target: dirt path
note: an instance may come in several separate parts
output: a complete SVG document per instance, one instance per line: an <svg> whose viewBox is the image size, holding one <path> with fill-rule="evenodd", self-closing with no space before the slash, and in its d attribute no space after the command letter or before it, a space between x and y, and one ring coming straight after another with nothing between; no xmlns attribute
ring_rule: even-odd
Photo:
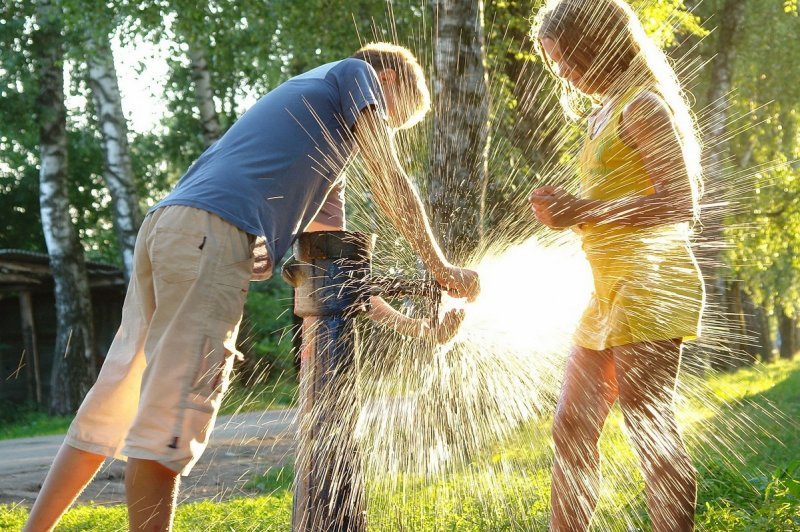
<svg viewBox="0 0 800 532"><path fill-rule="evenodd" d="M253 493L243 487L252 476L270 468L290 464L293 460L296 428L294 410L252 412L220 417L205 454L189 476L183 479L179 498L181 502L205 499L222 500L235 496ZM53 459L63 439L62 435L0 441L0 503L22 504L29 507L35 498ZM107 461L79 499L79 503L119 504L124 502L124 463L120 461Z"/></svg>

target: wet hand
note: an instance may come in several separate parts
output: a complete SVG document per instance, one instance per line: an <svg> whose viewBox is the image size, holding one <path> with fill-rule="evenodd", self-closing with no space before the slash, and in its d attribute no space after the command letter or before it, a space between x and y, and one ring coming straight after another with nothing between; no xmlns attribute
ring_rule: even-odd
<svg viewBox="0 0 800 532"><path fill-rule="evenodd" d="M441 344L449 342L457 333L464 319L465 315L463 309L450 309L444 316L441 321L436 327L432 327L430 333L436 343Z"/></svg>
<svg viewBox="0 0 800 532"><path fill-rule="evenodd" d="M585 201L556 187L547 186L534 189L528 197L528 201L537 219L545 225L553 229L561 229L573 226L581 222Z"/></svg>
<svg viewBox="0 0 800 532"><path fill-rule="evenodd" d="M439 284L446 290L451 297L460 298L465 298L470 302L475 300L480 292L480 283L478 273L472 270L452 266L447 268L446 272L443 278L438 279Z"/></svg>

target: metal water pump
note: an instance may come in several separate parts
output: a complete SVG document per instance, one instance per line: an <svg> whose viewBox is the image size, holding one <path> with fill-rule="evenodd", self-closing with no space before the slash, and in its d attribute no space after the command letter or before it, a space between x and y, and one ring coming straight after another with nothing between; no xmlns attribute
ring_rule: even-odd
<svg viewBox="0 0 800 532"><path fill-rule="evenodd" d="M299 402L300 429L296 463L292 526L293 531L366 531L365 489L360 454L354 433L359 404L356 378L359 344L354 325L354 318L368 306L370 296L397 297L423 297L430 305L430 314L435 320L441 298L441 289L433 280L409 280L373 277L371 273L372 235L340 231L304 233L295 243L294 258L283 267L283 278L295 288L295 314L303 318Z"/></svg>

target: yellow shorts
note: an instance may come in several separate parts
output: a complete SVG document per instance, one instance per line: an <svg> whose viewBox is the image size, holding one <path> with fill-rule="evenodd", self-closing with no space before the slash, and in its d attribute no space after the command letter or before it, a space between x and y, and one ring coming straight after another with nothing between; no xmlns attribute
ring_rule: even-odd
<svg viewBox="0 0 800 532"><path fill-rule="evenodd" d="M626 344L676 339L689 340L700 336L705 296L703 277L688 242L667 238L662 240L653 239L649 242L617 242L613 245L584 246L593 274L595 290L575 332L574 341L579 346L598 351Z"/></svg>
<svg viewBox="0 0 800 532"><path fill-rule="evenodd" d="M205 449L226 387L236 351L235 342L253 267L253 237L233 225L206 211L184 206L167 206L146 216L137 238L134 255L134 269L123 307L121 324L103 364L97 381L85 398L70 427L65 442L76 448L116 458L130 457L157 461L173 471L187 475Z"/></svg>

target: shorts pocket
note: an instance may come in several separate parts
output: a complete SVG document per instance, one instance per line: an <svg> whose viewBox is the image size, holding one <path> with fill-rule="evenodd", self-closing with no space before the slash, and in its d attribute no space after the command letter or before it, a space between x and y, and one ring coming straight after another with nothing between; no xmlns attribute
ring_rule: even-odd
<svg viewBox="0 0 800 532"><path fill-rule="evenodd" d="M190 232L158 227L156 231L150 252L154 276L168 283L179 283L193 280L197 278L199 272L206 236L200 232Z"/></svg>
<svg viewBox="0 0 800 532"><path fill-rule="evenodd" d="M223 340L205 337L201 348L200 359L189 390L189 397L188 406L193 409L211 413L216 412L220 405L222 397L227 389L233 364L234 356L225 348Z"/></svg>
<svg viewBox="0 0 800 532"><path fill-rule="evenodd" d="M254 259L251 258L221 267L215 276L211 312L213 317L231 324L237 323L241 317L248 290L253 269Z"/></svg>

